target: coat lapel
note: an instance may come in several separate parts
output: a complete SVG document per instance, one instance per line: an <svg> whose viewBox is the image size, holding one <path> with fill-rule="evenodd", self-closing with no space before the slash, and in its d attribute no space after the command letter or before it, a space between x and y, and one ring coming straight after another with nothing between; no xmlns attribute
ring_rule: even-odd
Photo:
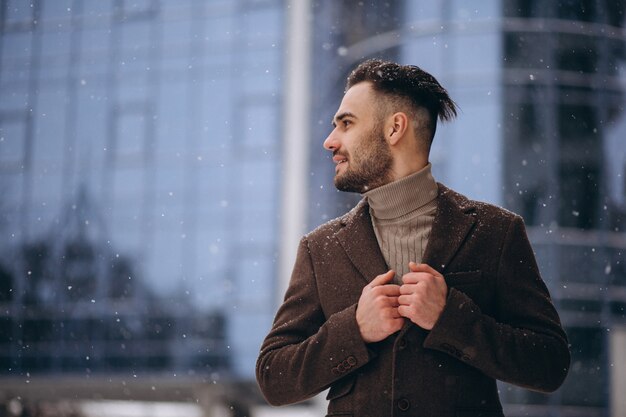
<svg viewBox="0 0 626 417"><path fill-rule="evenodd" d="M437 209L429 239L422 262L428 264L442 274L475 224L475 206L466 198L439 183L439 192ZM380 250L373 228L369 212L369 207L364 198L358 203L356 207L343 217L341 221L343 227L337 232L336 236L348 257L367 282L389 269Z"/></svg>
<svg viewBox="0 0 626 417"><path fill-rule="evenodd" d="M343 227L337 232L336 236L350 260L366 281L369 282L377 276L386 272L388 268L378 244L370 217L368 204L363 199L348 213L342 218L341 222Z"/></svg>
<svg viewBox="0 0 626 417"><path fill-rule="evenodd" d="M429 239L425 251L423 258L423 262L429 265L441 273L445 270L465 239L467 235L473 227L475 222L475 207L467 198L449 189L441 184L439 184L439 192L437 209Z"/></svg>
<svg viewBox="0 0 626 417"><path fill-rule="evenodd" d="M446 268L457 252L475 223L475 207L467 198L438 183L439 189L437 209L427 245L424 254L422 262L432 267L443 274ZM409 329L416 329L423 339L427 336L427 331L413 325L411 321L407 319L398 337L402 337Z"/></svg>

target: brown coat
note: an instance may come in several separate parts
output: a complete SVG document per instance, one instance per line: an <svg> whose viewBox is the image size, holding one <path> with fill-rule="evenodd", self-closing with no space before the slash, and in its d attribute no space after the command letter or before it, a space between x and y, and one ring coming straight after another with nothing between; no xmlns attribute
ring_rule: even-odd
<svg viewBox="0 0 626 417"><path fill-rule="evenodd" d="M449 287L447 303L440 318L430 332L407 321L401 331L378 343L367 344L361 339L355 316L356 306L364 286L372 279L388 270L377 243L366 202L362 201L346 215L322 225L302 239L288 290L271 330L264 342L257 363L257 381L269 404L282 405L304 400L330 387L328 416L466 416L503 416L497 392L496 379L538 391L549 392L558 388L566 376L570 359L567 340L545 285L541 278L521 218L499 207L472 201L439 184L438 208L423 261L443 274Z"/></svg>

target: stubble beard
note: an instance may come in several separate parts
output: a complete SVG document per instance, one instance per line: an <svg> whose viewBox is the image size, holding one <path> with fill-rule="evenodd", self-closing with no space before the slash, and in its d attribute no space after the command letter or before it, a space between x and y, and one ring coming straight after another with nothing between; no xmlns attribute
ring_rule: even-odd
<svg viewBox="0 0 626 417"><path fill-rule="evenodd" d="M381 125L377 124L367 137L362 138L361 144L354 149L349 156L347 169L341 174L337 174L334 179L334 183L336 188L341 191L362 193L386 184L391 181L391 171L393 159L389 147L384 138Z"/></svg>

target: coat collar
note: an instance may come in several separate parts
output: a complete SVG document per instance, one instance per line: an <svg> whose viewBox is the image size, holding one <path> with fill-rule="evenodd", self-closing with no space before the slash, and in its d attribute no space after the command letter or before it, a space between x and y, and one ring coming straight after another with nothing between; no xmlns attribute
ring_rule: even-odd
<svg viewBox="0 0 626 417"><path fill-rule="evenodd" d="M437 208L429 240L424 254L423 261L441 273L443 273L463 242L475 223L475 204L465 197L453 191L441 184L438 184L438 195ZM376 276L386 272L388 268L378 244L372 225L367 202L363 199L349 212L340 219L342 227L335 235L351 261L368 283Z"/></svg>
<svg viewBox="0 0 626 417"><path fill-rule="evenodd" d="M469 200L464 196L455 192L441 184L438 184L439 188L438 204L429 239L425 251L422 262L428 264L436 270L443 274L446 268L463 243L466 237L472 229L476 221L475 212L476 208L475 203Z"/></svg>
<svg viewBox="0 0 626 417"><path fill-rule="evenodd" d="M362 199L353 209L341 218L341 222L342 228L335 234L347 255L351 261L368 283L378 275L385 273L388 269L382 253L378 244L369 213L369 206L366 201L366 199Z"/></svg>

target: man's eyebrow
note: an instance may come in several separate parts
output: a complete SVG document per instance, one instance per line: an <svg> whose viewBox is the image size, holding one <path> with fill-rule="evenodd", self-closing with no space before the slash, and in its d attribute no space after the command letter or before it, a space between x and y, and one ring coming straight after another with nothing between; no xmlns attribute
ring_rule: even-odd
<svg viewBox="0 0 626 417"><path fill-rule="evenodd" d="M344 112L335 116L331 123L334 127L335 126L337 125L335 124L345 118L349 117L357 119L355 118L357 118L353 113L349 112Z"/></svg>

